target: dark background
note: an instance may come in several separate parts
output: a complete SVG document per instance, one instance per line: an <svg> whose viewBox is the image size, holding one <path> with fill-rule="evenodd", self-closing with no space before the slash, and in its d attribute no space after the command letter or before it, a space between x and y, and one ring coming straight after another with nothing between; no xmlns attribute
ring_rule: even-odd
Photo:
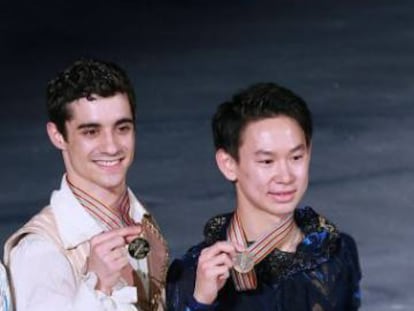
<svg viewBox="0 0 414 311"><path fill-rule="evenodd" d="M135 84L138 100L137 157L129 175L129 184L157 218L170 245L172 257L178 256L201 238L203 224L211 215L231 210L234 204L232 189L215 167L210 129L210 117L218 104L253 82L274 81L292 89L306 99L314 114L315 130L310 188L304 201L335 222L341 230L352 233L358 244L363 272L363 311L414 310L413 220L414 184L413 109L414 81L414 1L184 1L61 1L6 2L1 4L0 17L0 114L1 171L0 214L0 242L48 202L51 190L57 188L63 171L60 155L48 141L45 130L45 87L48 80L78 57L91 56L115 61L127 70Z"/></svg>

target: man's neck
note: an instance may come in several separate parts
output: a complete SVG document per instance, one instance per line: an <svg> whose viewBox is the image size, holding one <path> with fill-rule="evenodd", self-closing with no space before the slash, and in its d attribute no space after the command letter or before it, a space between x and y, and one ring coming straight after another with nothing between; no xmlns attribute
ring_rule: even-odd
<svg viewBox="0 0 414 311"><path fill-rule="evenodd" d="M107 207L116 212L118 212L119 206L127 188L126 185L119 187L111 189L105 188L95 184L84 185L82 184L78 184L74 182L69 178L67 178L68 182L86 193L103 204Z"/></svg>
<svg viewBox="0 0 414 311"><path fill-rule="evenodd" d="M121 192L103 192L102 191L101 196L96 197L99 199L108 207L112 210L117 211L124 196L125 190ZM95 193L91 195L95 196Z"/></svg>
<svg viewBox="0 0 414 311"><path fill-rule="evenodd" d="M243 209L243 207L238 206L237 209L238 216L239 218L245 234L248 241L255 241L265 234L269 232L277 226L281 225L292 213L288 214L276 215L271 215L265 211L257 210L252 211L248 209Z"/></svg>

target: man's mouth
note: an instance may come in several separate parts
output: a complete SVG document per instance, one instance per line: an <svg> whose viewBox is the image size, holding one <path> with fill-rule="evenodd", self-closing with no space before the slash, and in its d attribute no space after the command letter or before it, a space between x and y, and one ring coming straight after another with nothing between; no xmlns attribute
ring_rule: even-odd
<svg viewBox="0 0 414 311"><path fill-rule="evenodd" d="M95 160L93 161L99 165L99 166L108 167L113 167L121 163L122 159L115 159L113 160Z"/></svg>
<svg viewBox="0 0 414 311"><path fill-rule="evenodd" d="M269 191L269 196L271 196L276 202L281 203L285 203L289 202L293 199L296 192L295 190L290 190L288 191Z"/></svg>

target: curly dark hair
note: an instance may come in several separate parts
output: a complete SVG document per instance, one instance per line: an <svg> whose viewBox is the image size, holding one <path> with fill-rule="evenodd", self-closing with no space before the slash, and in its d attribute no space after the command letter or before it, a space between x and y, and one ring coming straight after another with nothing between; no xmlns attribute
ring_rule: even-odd
<svg viewBox="0 0 414 311"><path fill-rule="evenodd" d="M93 59L81 59L76 61L48 83L47 88L47 108L49 120L55 124L62 135L66 139L66 135L65 122L72 118L71 110L69 106L70 103L81 98L87 98L93 100L93 95L98 95L104 97L110 97L120 93L126 94L128 98L134 122L136 109L134 89L125 71L114 63L101 61Z"/></svg>
<svg viewBox="0 0 414 311"><path fill-rule="evenodd" d="M309 110L305 101L288 89L273 83L257 83L234 95L231 101L227 101L219 105L212 119L212 127L214 143L216 150L223 149L232 156L235 160L239 161L239 149L243 132L249 123L263 119L279 116L286 116L291 118L296 121L304 132L306 143L309 147L311 141L313 128L311 112Z"/></svg>

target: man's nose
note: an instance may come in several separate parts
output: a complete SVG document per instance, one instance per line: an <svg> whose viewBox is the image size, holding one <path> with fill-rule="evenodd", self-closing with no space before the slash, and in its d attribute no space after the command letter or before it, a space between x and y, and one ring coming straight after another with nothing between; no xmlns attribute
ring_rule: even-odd
<svg viewBox="0 0 414 311"><path fill-rule="evenodd" d="M274 176L274 180L278 183L288 184L292 182L294 179L294 174L292 173L292 169L289 164L288 161L282 161L277 165L276 170Z"/></svg>
<svg viewBox="0 0 414 311"><path fill-rule="evenodd" d="M101 141L101 151L105 152L109 154L114 154L118 152L119 148L118 140L116 136L112 131L108 131L108 132L103 133Z"/></svg>

